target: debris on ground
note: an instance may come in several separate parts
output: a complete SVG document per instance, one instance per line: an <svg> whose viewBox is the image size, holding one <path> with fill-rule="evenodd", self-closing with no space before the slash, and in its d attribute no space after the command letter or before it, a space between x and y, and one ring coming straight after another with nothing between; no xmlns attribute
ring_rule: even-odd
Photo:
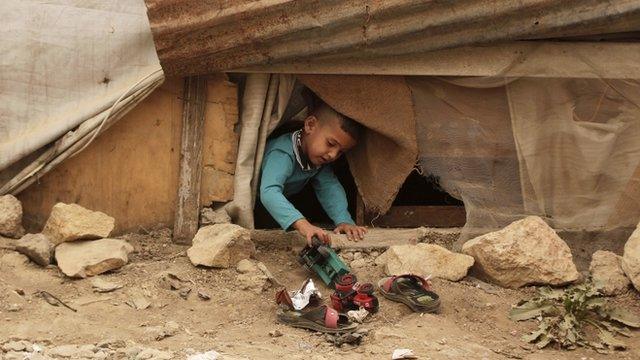
<svg viewBox="0 0 640 360"><path fill-rule="evenodd" d="M34 262L42 266L48 266L52 261L54 247L50 240L43 234L27 234L15 242L15 250L27 256Z"/></svg>
<svg viewBox="0 0 640 360"><path fill-rule="evenodd" d="M627 241L624 247L624 251L622 261L622 267L627 277L629 278L636 290L640 291L640 223Z"/></svg>
<svg viewBox="0 0 640 360"><path fill-rule="evenodd" d="M51 242L55 245L70 241L94 239L105 238L109 236L115 227L115 219L99 211L93 211L76 204L57 203L53 208L42 232L49 238Z"/></svg>
<svg viewBox="0 0 640 360"><path fill-rule="evenodd" d="M25 232L22 226L22 220L23 212L22 205L18 199L14 196L9 194L7 195L0 196L0 236L4 236L12 238L20 238Z"/></svg>
<svg viewBox="0 0 640 360"><path fill-rule="evenodd" d="M579 346L586 347L591 347L598 351L613 350L622 350L626 348L626 344L615 335L631 336L630 331L625 327L640 328L640 316L611 304L602 295L591 283L580 284L565 289L538 288L538 295L528 301L522 301L510 311L509 317L515 321L538 319L539 325L537 330L522 337L523 341L534 343L541 349L555 342L565 349L574 349Z"/></svg>
<svg viewBox="0 0 640 360"><path fill-rule="evenodd" d="M209 267L224 268L228 268L236 265L240 260L250 258L254 256L256 251L255 246L250 237L250 231L234 224L216 224L200 228L192 241L192 245L186 253L193 265L201 265Z"/></svg>
<svg viewBox="0 0 640 360"><path fill-rule="evenodd" d="M216 360L220 358L220 353L217 352L212 350L204 353L194 354L187 357L187 360Z"/></svg>
<svg viewBox="0 0 640 360"><path fill-rule="evenodd" d="M269 336L275 338L275 337L279 337L283 336L283 334L280 330L276 329L269 332Z"/></svg>
<svg viewBox="0 0 640 360"><path fill-rule="evenodd" d="M376 264L385 266L385 273L388 275L413 274L425 275L430 274L435 278L440 278L452 281L458 281L465 277L470 267L474 264L474 260L471 256L452 252L438 245L430 244L421 243L414 245L400 245L392 246L384 253L376 259Z"/></svg>
<svg viewBox="0 0 640 360"><path fill-rule="evenodd" d="M370 312L364 308L360 308L359 310L353 310L347 311L347 317L352 321L359 323L363 323L366 318L370 315Z"/></svg>
<svg viewBox="0 0 640 360"><path fill-rule="evenodd" d="M91 240L68 242L62 243L55 248L55 258L60 269L65 275L74 278L83 278L100 274L112 270L117 269L128 263L128 255L134 250L132 246L124 240L118 239L101 239L99 240Z"/></svg>
<svg viewBox="0 0 640 360"><path fill-rule="evenodd" d="M413 352L411 349L395 349L392 354L392 358L393 360L402 359L417 359L417 357Z"/></svg>
<svg viewBox="0 0 640 360"><path fill-rule="evenodd" d="M152 340L159 341L172 336L176 335L180 330L179 324L174 321L169 321L161 326L154 326L145 328L145 332Z"/></svg>
<svg viewBox="0 0 640 360"><path fill-rule="evenodd" d="M328 342L338 347L342 346L343 344L356 345L356 346L360 344L369 332L367 329L358 329L352 332L335 334L325 334L324 339Z"/></svg>
<svg viewBox="0 0 640 360"><path fill-rule="evenodd" d="M138 291L132 291L129 295L129 299L125 301L126 304L133 308L137 310L143 310L148 308L151 306L151 302L147 299L145 295Z"/></svg>
<svg viewBox="0 0 640 360"><path fill-rule="evenodd" d="M199 289L197 292L198 298L200 298L202 300L206 301L211 299L211 297L209 294L209 293L202 289Z"/></svg>
<svg viewBox="0 0 640 360"><path fill-rule="evenodd" d="M508 288L516 288L529 284L563 285L578 280L580 276L572 259L571 251L565 242L540 218L536 216L532 216L514 222L503 229L480 236L466 242L461 251L475 258L474 270L489 281Z"/></svg>
<svg viewBox="0 0 640 360"><path fill-rule="evenodd" d="M107 281L100 277L96 277L91 281L92 287L94 292L102 293L106 293L114 291L123 287L123 285L116 283Z"/></svg>
<svg viewBox="0 0 640 360"><path fill-rule="evenodd" d="M609 251L598 250L593 254L589 269L592 281L595 287L600 290L603 295L611 296L621 294L627 291L631 283L622 269L622 258L614 253Z"/></svg>
<svg viewBox="0 0 640 360"><path fill-rule="evenodd" d="M244 259L238 262L236 269L239 273L237 277L237 281L241 289L252 291L259 294L268 288L271 280L267 274L271 274L263 263L261 263L254 260Z"/></svg>
<svg viewBox="0 0 640 360"><path fill-rule="evenodd" d="M204 207L201 211L200 216L200 225L204 226L216 224L220 224L231 223L231 218L224 207L217 209L213 209L208 207Z"/></svg>
<svg viewBox="0 0 640 360"><path fill-rule="evenodd" d="M73 311L73 312L77 312L77 310L66 303L56 296L46 291L42 290L41 290L37 292L33 295L40 297L48 303L53 306L59 306L61 305Z"/></svg>

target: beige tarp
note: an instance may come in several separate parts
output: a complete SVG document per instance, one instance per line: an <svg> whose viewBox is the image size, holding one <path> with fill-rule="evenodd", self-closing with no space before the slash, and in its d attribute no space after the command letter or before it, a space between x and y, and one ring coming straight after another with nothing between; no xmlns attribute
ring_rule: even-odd
<svg viewBox="0 0 640 360"><path fill-rule="evenodd" d="M69 156L83 149L98 133L103 131L141 100L163 81L164 76L156 54L143 0L121 0L115 1L81 0L27 1L5 0L0 7L0 112L0 195L9 192L16 193Z"/></svg>

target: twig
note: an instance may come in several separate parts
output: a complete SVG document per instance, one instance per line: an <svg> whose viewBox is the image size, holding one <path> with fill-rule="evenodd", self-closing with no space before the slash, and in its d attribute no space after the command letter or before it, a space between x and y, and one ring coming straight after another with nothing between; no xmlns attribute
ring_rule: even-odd
<svg viewBox="0 0 640 360"><path fill-rule="evenodd" d="M55 304L50 301L50 299L54 299L55 300L60 304L76 313L78 311L77 310L68 305L64 302L52 294L48 292L43 290L39 290L34 294L41 297L50 304L56 306Z"/></svg>

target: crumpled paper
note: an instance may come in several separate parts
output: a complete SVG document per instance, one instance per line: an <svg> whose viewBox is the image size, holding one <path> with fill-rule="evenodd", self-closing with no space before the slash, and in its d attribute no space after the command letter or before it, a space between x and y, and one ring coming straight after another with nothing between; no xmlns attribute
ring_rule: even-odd
<svg viewBox="0 0 640 360"><path fill-rule="evenodd" d="M417 357L413 352L411 349L396 349L393 351L392 358L393 360L400 359L416 359Z"/></svg>
<svg viewBox="0 0 640 360"><path fill-rule="evenodd" d="M347 312L347 316L350 320L358 323L362 323L367 316L369 315L369 310L368 312L365 308L361 308L358 310L351 310Z"/></svg>
<svg viewBox="0 0 640 360"><path fill-rule="evenodd" d="M309 303L311 298L314 297L321 298L321 294L316 287L312 279L307 279L303 284L300 290L295 291L291 295L291 299L295 310L301 310L305 308Z"/></svg>

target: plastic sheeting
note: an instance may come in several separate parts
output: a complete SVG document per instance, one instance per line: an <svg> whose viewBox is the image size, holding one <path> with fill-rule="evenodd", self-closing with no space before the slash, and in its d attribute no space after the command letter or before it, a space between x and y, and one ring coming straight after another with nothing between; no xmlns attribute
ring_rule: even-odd
<svg viewBox="0 0 640 360"><path fill-rule="evenodd" d="M187 75L293 62L300 64L320 58L320 62L360 59L424 53L435 50L472 45L528 39L542 39L634 31L640 30L640 3L636 0L511 0L421 1L399 0L387 1L365 0L249 0L227 1L173 0L146 0L154 39L163 68L168 74Z"/></svg>
<svg viewBox="0 0 640 360"><path fill-rule="evenodd" d="M8 0L0 8L0 112L0 170L6 170L0 178L7 181L2 188L2 193L18 191L61 161L83 148L98 132L103 131L161 83L164 77L155 51L143 0L121 0L115 1L81 0L28 1ZM38 150L41 157L16 163Z"/></svg>
<svg viewBox="0 0 640 360"><path fill-rule="evenodd" d="M467 212L467 222L463 237L494 230L526 215L540 215L555 229L576 230L605 230L636 225L640 219L640 189L637 185L640 173L640 81L607 79L540 79L536 78L502 79L491 78L443 79L428 77L411 77L409 81L416 109L421 165L425 172L436 175L444 189L464 201Z"/></svg>

